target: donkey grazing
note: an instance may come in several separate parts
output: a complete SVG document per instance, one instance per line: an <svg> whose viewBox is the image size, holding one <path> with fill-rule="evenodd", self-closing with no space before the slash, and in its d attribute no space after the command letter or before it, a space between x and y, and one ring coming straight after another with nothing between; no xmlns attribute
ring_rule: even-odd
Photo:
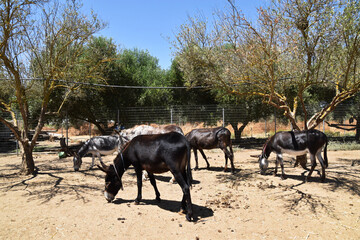
<svg viewBox="0 0 360 240"><path fill-rule="evenodd" d="M227 162L229 157L231 165L231 172L234 173L235 169L233 161L233 152L231 139L231 135L230 131L226 128L222 127L215 128L208 128L194 129L187 134L186 135L187 140L189 141L192 148L194 152L195 158L196 163L195 170L198 169L198 163L197 150L199 150L205 160L209 169L210 165L202 149L209 149L220 148L224 152L225 156L225 167L224 171L228 170L227 169ZM229 147L230 151L226 149Z"/></svg>
<svg viewBox="0 0 360 240"><path fill-rule="evenodd" d="M192 206L190 194L190 189L192 178L190 164L190 145L184 136L176 132L169 132L171 133L152 135L140 135L134 138L128 143L124 147L123 151L117 155L112 165L107 166L101 161L101 166L97 166L106 173L105 182L105 190L104 194L109 203L114 199L119 190L122 189L122 182L121 178L130 165L133 165L136 173L137 179L138 194L134 204L137 204L142 200L142 170L146 170L149 175L150 181L155 191L157 201L160 201L160 194L157 188L154 173L162 173L170 170L183 192L183 197L181 203L182 210L187 210L186 219L191 222L192 214Z"/></svg>
<svg viewBox="0 0 360 240"><path fill-rule="evenodd" d="M91 153L92 155L92 163L90 168L91 170L94 165L95 158L95 154L100 160L101 162L101 154L106 155L108 155L114 153L115 151L119 151L121 143L121 139L117 136L98 136L90 139L86 141L76 154L76 152L75 151L73 160L74 166L74 170L77 171L80 169L82 162L82 157L84 157L87 153Z"/></svg>
<svg viewBox="0 0 360 240"><path fill-rule="evenodd" d="M175 125L168 125L156 126L144 125L140 125L129 129L124 130L120 132L120 137L122 137L125 143L126 142L127 142L139 135L163 134L165 133L172 132L177 132L183 135L184 135L182 129L179 127ZM143 173L143 180L148 180L148 175L145 170ZM170 181L172 183L176 182L174 178L173 177Z"/></svg>
<svg viewBox="0 0 360 240"><path fill-rule="evenodd" d="M281 179L284 179L285 177L282 154L285 153L297 156L303 155L307 153L310 153L311 167L309 173L305 179L306 182L310 177L316 165L316 156L319 161L322 168L321 181L323 182L325 179L325 170L328 166L327 151L328 140L326 135L324 133L314 129L309 130L301 131L295 131L279 132L274 135L268 139L263 148L262 153L259 157L259 165L262 175L265 174L268 167L268 158L272 152L276 152L277 156L274 174L275 176L277 173L278 164L280 163L282 173L281 174ZM322 158L321 153L324 146L324 159Z"/></svg>

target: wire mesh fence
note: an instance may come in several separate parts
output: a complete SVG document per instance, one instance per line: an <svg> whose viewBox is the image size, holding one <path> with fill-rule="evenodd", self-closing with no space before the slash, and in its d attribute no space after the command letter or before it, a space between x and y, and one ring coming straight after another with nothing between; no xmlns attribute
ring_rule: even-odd
<svg viewBox="0 0 360 240"><path fill-rule="evenodd" d="M183 128L184 134L194 128L201 127L224 126L228 128L233 134L232 138L235 139L234 129L243 125L247 118L247 112L240 106L200 105L192 105L190 106L147 107L138 107L117 109L107 113L103 113L97 120L111 129L117 125L121 125L128 128L141 124L175 124ZM291 130L291 126L287 121L284 116L275 111L258 121L252 121L247 123L241 134L241 138L266 138L279 131ZM48 137L55 136L59 138L64 136L67 140L71 137L77 135L83 135L85 139L101 134L95 125L89 122L83 121L74 126L71 125L69 119L59 119L61 123L58 127L45 126L44 131L44 136L48 133ZM349 121L353 115L349 110L349 106L341 105L316 128L332 136L339 137L355 135L355 130L350 131L342 130L329 126L328 122L335 123L340 123L346 125L354 125ZM0 123L0 152L15 152L18 148L18 144L12 133L4 124ZM40 140L48 140L48 138L44 137ZM10 118L10 116L5 116L5 118Z"/></svg>

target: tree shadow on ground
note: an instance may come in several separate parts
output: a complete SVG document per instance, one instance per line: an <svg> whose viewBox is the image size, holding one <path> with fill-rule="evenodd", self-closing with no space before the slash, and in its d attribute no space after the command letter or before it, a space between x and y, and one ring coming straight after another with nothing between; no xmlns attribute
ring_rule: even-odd
<svg viewBox="0 0 360 240"><path fill-rule="evenodd" d="M156 174L154 174L156 180L158 181L165 182L169 183L172 178L172 176L167 176ZM128 174L136 179L136 175L135 171L132 171L128 172ZM193 179L192 184L199 184L200 182L196 180ZM175 181L174 184L177 184ZM147 179L146 181L148 181Z"/></svg>
<svg viewBox="0 0 360 240"><path fill-rule="evenodd" d="M231 174L230 172L226 172L220 171L218 172L224 172L217 175L216 176L216 177L220 183L226 183L233 182L237 183L255 178L257 173L254 169L245 168L243 169L239 169L234 173L236 174Z"/></svg>
<svg viewBox="0 0 360 240"><path fill-rule="evenodd" d="M180 212L181 202L177 201L162 199L160 202L156 200L144 199L140 201L140 205L154 205L164 210L172 212ZM202 206L200 206L196 204L192 204L193 210L193 215L195 223L197 220L205 218L212 217L214 213L212 209ZM112 203L120 205L123 204L134 204L134 200L123 199L117 198L117 199L112 202Z"/></svg>
<svg viewBox="0 0 360 240"><path fill-rule="evenodd" d="M93 192L97 194L100 191L104 189L98 185L85 184L74 179L74 181L66 181L66 174L82 174L97 177L102 177L93 171L90 173L85 171L83 172L75 172L71 169L53 164L48 163L44 164L37 164L37 170L34 175L26 176L19 174L19 166L15 165L10 167L11 174L1 173L1 177L8 180L11 179L11 182L4 182L0 183L0 191L8 192L11 191L26 191L23 193L29 197L28 201L37 200L41 200L42 204L46 203L57 197L63 198L66 196L73 197L77 200L81 200L84 202L90 201L89 193ZM5 172L9 172L8 168ZM13 170L17 170L17 172L13 172Z"/></svg>
<svg viewBox="0 0 360 240"><path fill-rule="evenodd" d="M360 173L359 175L360 166L351 166L351 161L347 161L348 164L331 164L326 170L326 178L323 184L321 181L319 163L307 183L304 178L308 175L309 171L304 169L303 171L297 174L292 172L294 168L290 165L284 169L287 179L295 180L295 185L293 181L289 182L285 181L281 181L274 185L271 176L276 180L280 180L281 169L279 167L277 176L273 176L274 170L276 168L269 168L266 175L261 175L259 170L254 168L241 169L241 171L234 175L222 174L215 175L219 183L227 183L227 188L237 188L237 186L254 188L255 187L267 192L269 196L281 199L285 202L284 209L298 214L304 207L308 208L310 212L316 214L325 212L331 216L335 217L334 206L314 192L303 190L299 186L310 183L318 183L317 187L336 192L339 189L346 190L356 195L360 196Z"/></svg>
<svg viewBox="0 0 360 240"><path fill-rule="evenodd" d="M359 196L360 196L360 166L353 166L350 164L335 164L337 165L330 166L327 168L327 172L331 181L329 185L329 190L334 191L338 190L339 189L345 189ZM349 162L351 161L350 159Z"/></svg>

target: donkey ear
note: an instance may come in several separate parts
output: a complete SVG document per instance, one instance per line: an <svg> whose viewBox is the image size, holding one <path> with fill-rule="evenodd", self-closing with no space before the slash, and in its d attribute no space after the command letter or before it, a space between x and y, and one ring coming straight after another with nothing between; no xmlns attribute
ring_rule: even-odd
<svg viewBox="0 0 360 240"><path fill-rule="evenodd" d="M99 169L106 173L108 172L109 168L110 167L106 166L100 159L101 166L97 165Z"/></svg>
<svg viewBox="0 0 360 240"><path fill-rule="evenodd" d="M106 173L107 173L107 171L99 165L96 166L102 171Z"/></svg>

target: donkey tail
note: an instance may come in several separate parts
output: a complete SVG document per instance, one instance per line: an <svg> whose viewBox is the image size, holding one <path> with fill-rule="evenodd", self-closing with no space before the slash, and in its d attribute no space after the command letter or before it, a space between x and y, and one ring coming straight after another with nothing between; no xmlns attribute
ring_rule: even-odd
<svg viewBox="0 0 360 240"><path fill-rule="evenodd" d="M324 151L324 160L325 168L329 167L328 166L327 150L328 140L328 139L326 136L326 141Z"/></svg>
<svg viewBox="0 0 360 240"><path fill-rule="evenodd" d="M187 168L186 172L187 178L187 182L190 187L192 186L192 182L193 180L192 175L190 161L191 163L191 149L190 144L188 144L187 149Z"/></svg>

